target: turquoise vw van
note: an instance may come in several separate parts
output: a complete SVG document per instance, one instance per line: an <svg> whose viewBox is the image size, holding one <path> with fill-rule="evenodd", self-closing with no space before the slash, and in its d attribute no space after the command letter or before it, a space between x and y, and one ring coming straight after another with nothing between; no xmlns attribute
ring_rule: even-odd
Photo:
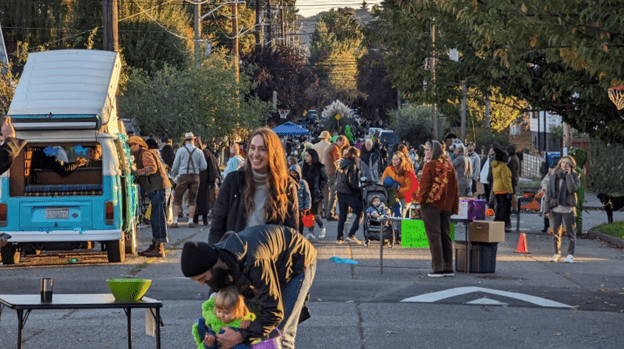
<svg viewBox="0 0 624 349"><path fill-rule="evenodd" d="M9 110L18 137L29 142L17 157L9 171L0 176L0 230L12 236L10 243L1 249L3 264L19 263L21 253L37 253L44 250L92 249L98 242L107 253L109 262L124 262L126 253L135 253L138 244L137 229L138 190L131 173L131 159L122 122L117 119L115 98L120 65L118 54L114 52L89 50L57 50L30 54ZM74 165L85 162L84 167Z"/></svg>

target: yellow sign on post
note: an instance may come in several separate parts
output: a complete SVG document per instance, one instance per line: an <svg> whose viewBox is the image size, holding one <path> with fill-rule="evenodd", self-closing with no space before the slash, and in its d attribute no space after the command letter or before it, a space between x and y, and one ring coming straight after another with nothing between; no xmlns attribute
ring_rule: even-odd
<svg viewBox="0 0 624 349"><path fill-rule="evenodd" d="M336 114L335 117L336 120L340 120L341 119L341 115L340 114Z"/></svg>

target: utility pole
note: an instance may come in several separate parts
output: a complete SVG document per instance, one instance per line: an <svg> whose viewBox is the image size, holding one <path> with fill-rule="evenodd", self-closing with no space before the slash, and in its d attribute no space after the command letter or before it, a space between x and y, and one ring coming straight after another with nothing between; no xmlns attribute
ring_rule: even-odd
<svg viewBox="0 0 624 349"><path fill-rule="evenodd" d="M118 35L118 0L103 0L103 46L104 50L119 52Z"/></svg>
<svg viewBox="0 0 624 349"><path fill-rule="evenodd" d="M282 43L285 44L285 30L284 11L284 0L281 0L280 9L280 15L281 29L281 33Z"/></svg>
<svg viewBox="0 0 624 349"><path fill-rule="evenodd" d="M572 128L570 124L566 122L563 122L562 128L563 144L563 149L561 156L564 156L568 154L568 153L572 147L572 139L573 135Z"/></svg>
<svg viewBox="0 0 624 349"><path fill-rule="evenodd" d="M465 143L466 137L466 129L467 97L467 93L466 80L462 80L461 85L462 83L462 92L463 96L461 104L461 141Z"/></svg>
<svg viewBox="0 0 624 349"><path fill-rule="evenodd" d="M262 30L262 26L260 26L261 20L261 15L260 10L261 12L261 7L260 0L255 0L255 12L256 10L255 17L256 26L255 36L255 40L256 48L259 49L260 47L261 40L260 35L260 31Z"/></svg>
<svg viewBox="0 0 624 349"><path fill-rule="evenodd" d="M432 79L434 92L435 94L435 71L436 61L435 38L435 24L432 24L431 28L432 44ZM437 105L435 102L433 105L432 124L433 122L433 133L432 140L437 140L438 138L437 112Z"/></svg>
<svg viewBox="0 0 624 349"><path fill-rule="evenodd" d="M232 50L234 57L234 66L236 70L236 82L239 83L239 50L238 27L238 2L234 1L231 6L232 6L232 36L233 34Z"/></svg>
<svg viewBox="0 0 624 349"><path fill-rule="evenodd" d="M267 23L266 42L269 43L271 42L272 36L271 27L272 23L271 4L271 0L267 0L267 13L266 17Z"/></svg>
<svg viewBox="0 0 624 349"><path fill-rule="evenodd" d="M196 67L198 68L200 67L201 55L200 51L201 41L201 5L198 3L194 3L194 30L195 34L194 43L194 50Z"/></svg>
<svg viewBox="0 0 624 349"><path fill-rule="evenodd" d="M490 118L491 109L490 106L490 102L489 95L486 95L485 100L485 126L488 131L491 127Z"/></svg>

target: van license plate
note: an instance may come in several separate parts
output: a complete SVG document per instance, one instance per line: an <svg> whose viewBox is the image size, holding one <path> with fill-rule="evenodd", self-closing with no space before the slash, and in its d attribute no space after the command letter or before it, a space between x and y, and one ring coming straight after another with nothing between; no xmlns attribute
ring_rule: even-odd
<svg viewBox="0 0 624 349"><path fill-rule="evenodd" d="M68 219L69 217L69 209L63 208L49 208L47 209L46 210L46 219Z"/></svg>

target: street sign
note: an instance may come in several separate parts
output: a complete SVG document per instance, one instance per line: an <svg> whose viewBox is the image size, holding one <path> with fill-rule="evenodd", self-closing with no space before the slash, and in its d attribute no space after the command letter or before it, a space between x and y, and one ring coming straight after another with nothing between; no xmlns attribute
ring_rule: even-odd
<svg viewBox="0 0 624 349"><path fill-rule="evenodd" d="M336 114L335 117L336 120L340 120L342 118L340 114Z"/></svg>

